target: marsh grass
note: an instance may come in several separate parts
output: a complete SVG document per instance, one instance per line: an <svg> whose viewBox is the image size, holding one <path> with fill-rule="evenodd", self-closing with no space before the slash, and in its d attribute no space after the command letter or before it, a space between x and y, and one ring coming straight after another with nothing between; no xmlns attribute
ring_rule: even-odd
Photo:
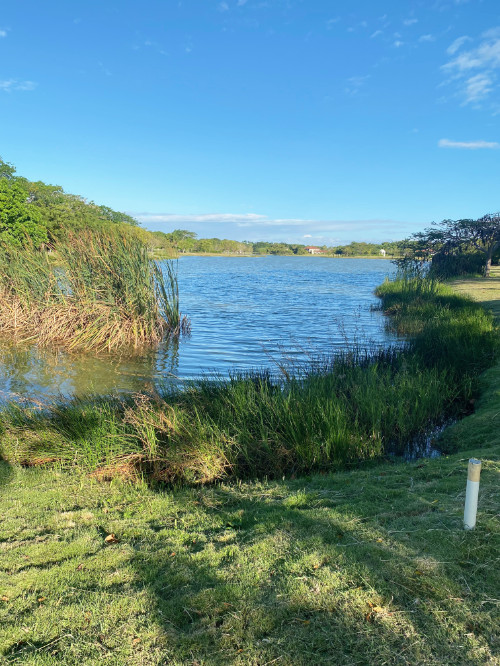
<svg viewBox="0 0 500 666"><path fill-rule="evenodd" d="M95 232L88 230L75 234L68 234L65 242L58 245L58 254L62 262L61 266L55 266L49 259L47 254L29 248L22 250L3 248L0 252L0 332L24 341L36 340L39 345L55 344L74 350L110 351L118 348L157 344L167 335L176 335L189 330L189 321L180 315L176 270L168 261L165 274L149 256L146 247L138 238L120 231Z"/></svg>
<svg viewBox="0 0 500 666"><path fill-rule="evenodd" d="M76 399L43 408L12 407L1 415L4 431L2 455L12 461L58 457L62 465L78 465L88 470L107 468L132 455L134 469L150 479L172 483L206 483L225 478L278 478L352 466L387 455L407 453L409 444L422 441L435 426L470 413L478 388L478 375L493 363L498 353L498 336L492 316L471 300L457 295L441 285L410 284L406 281L381 285L379 292L383 307L393 313L388 319L388 326L413 333L401 347L372 351L354 350L312 363L311 368L274 377L268 370L221 379L201 379L183 390L166 388L154 394L125 397Z"/></svg>

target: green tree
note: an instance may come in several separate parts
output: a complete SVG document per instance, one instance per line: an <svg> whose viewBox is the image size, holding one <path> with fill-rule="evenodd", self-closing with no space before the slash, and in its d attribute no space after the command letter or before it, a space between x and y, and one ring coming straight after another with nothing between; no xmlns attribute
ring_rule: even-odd
<svg viewBox="0 0 500 666"><path fill-rule="evenodd" d="M423 246L428 252L446 254L474 250L481 253L484 258L484 273L487 278L490 274L492 257L500 247L500 213L485 215L477 220L469 219L451 220L447 219L420 233L414 235L415 240Z"/></svg>
<svg viewBox="0 0 500 666"><path fill-rule="evenodd" d="M16 177L14 176L16 170L14 166L10 164L5 162L0 158L0 178L2 179L4 178L8 180L11 180Z"/></svg>
<svg viewBox="0 0 500 666"><path fill-rule="evenodd" d="M7 178L0 178L0 239L10 245L19 246L32 243L34 247L39 248L48 241L46 227L37 208L27 201L26 192L20 184L15 181L10 182Z"/></svg>

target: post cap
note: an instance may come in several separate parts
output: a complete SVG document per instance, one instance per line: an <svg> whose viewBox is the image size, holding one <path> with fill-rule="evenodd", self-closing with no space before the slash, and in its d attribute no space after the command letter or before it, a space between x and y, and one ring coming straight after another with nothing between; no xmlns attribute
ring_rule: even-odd
<svg viewBox="0 0 500 666"><path fill-rule="evenodd" d="M479 482L481 469L481 461L472 457L469 461L468 470L468 480L470 481Z"/></svg>

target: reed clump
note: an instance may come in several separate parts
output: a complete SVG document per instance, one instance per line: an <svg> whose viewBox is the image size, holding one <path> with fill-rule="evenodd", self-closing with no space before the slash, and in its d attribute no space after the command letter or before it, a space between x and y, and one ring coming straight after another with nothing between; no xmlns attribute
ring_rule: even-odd
<svg viewBox="0 0 500 666"><path fill-rule="evenodd" d="M57 248L61 263L56 265L50 260L48 253L35 251L31 248L19 249L3 247L0 251L0 333L14 337L20 341L34 340L40 345L56 344L71 350L91 350L98 351L157 344L166 335L176 335L189 329L189 321L180 315L177 279L174 267L168 262L165 271L148 257L147 247L133 234L110 230L98 232L88 230L69 235Z"/></svg>

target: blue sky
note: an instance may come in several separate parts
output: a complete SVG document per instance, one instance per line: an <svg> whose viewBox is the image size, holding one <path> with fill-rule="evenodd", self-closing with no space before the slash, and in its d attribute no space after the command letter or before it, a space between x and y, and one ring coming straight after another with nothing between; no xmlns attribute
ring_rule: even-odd
<svg viewBox="0 0 500 666"><path fill-rule="evenodd" d="M0 12L0 155L28 178L59 184L68 191L137 216L146 227L166 231L184 227L204 236L328 244L359 240L378 241L398 239L445 218L475 217L500 210L500 3L496 0L352 0L341 2L314 0L78 0L64 1L18 0L4 4Z"/></svg>

